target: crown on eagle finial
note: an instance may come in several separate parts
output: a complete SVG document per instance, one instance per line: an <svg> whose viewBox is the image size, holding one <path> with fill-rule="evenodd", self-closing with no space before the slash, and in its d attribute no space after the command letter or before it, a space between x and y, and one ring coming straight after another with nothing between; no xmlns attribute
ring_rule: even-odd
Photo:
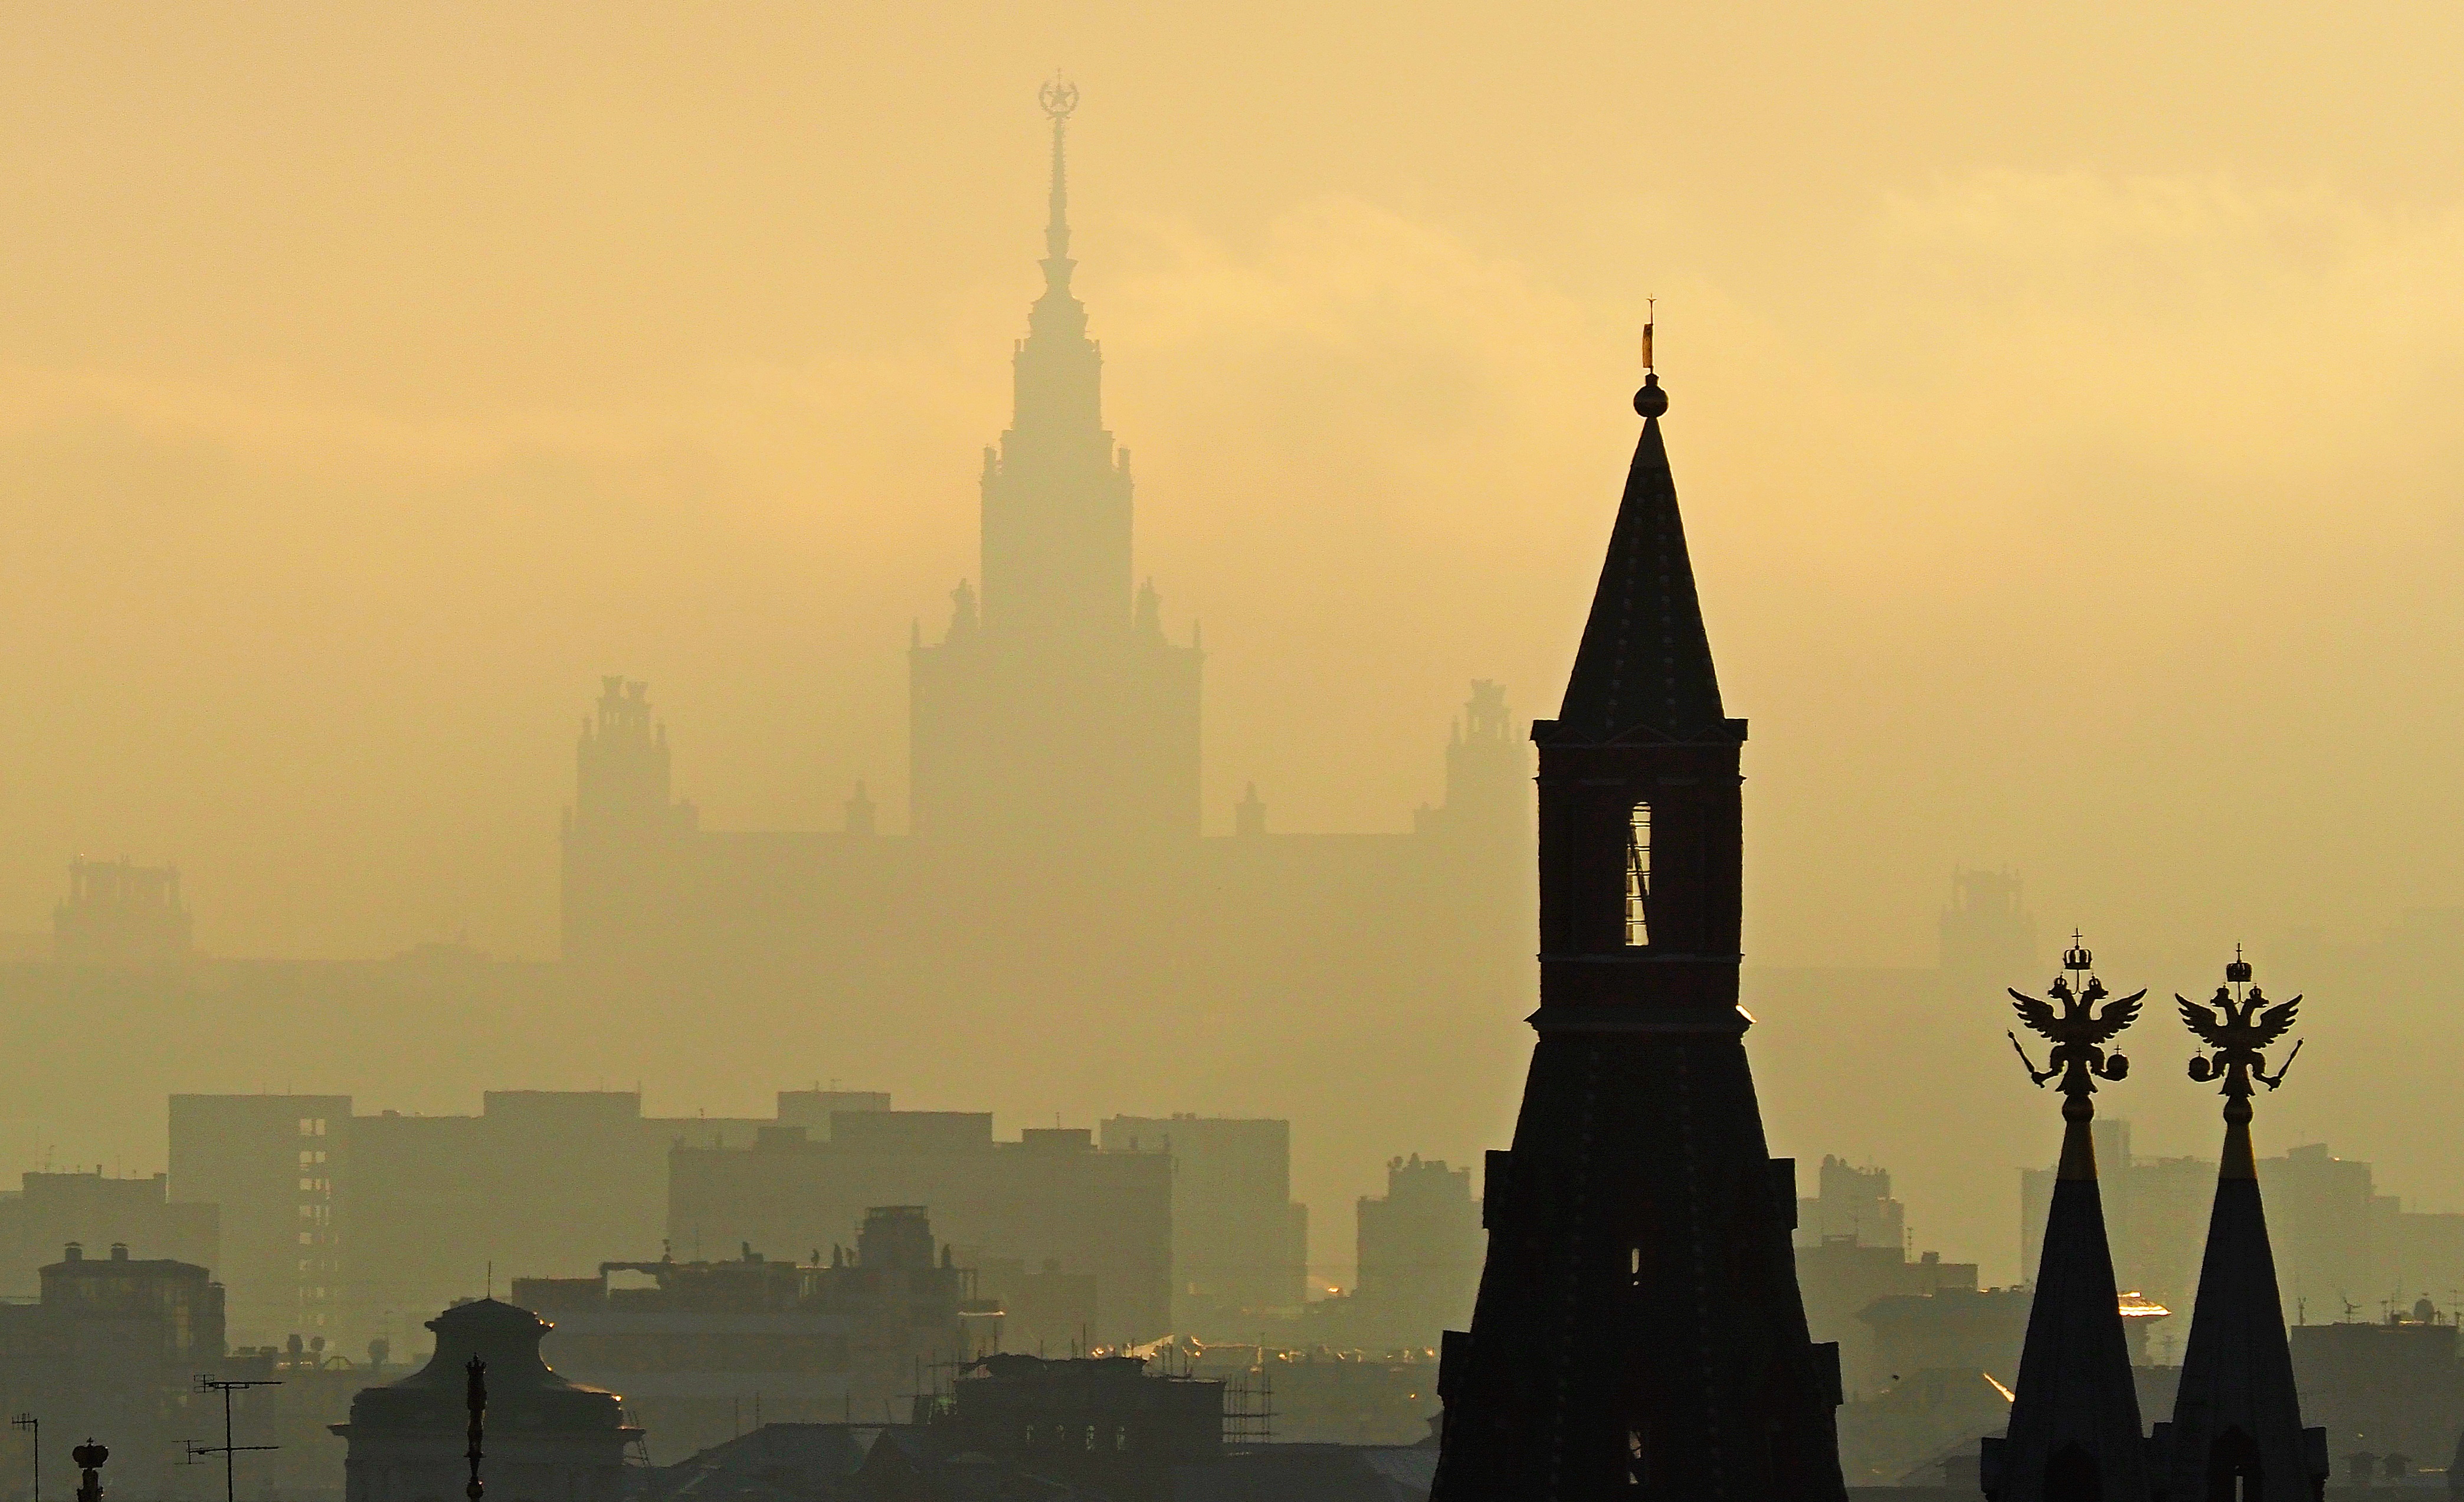
<svg viewBox="0 0 2464 1502"><path fill-rule="evenodd" d="M1079 102L1079 90L1057 71L1053 78L1042 85L1038 97L1042 108L1048 117L1058 120L1066 120L1073 113Z"/></svg>

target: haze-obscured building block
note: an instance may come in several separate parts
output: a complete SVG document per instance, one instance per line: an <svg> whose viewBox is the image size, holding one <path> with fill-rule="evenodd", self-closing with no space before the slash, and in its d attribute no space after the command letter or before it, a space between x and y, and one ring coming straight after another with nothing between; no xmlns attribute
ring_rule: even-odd
<svg viewBox="0 0 2464 1502"><path fill-rule="evenodd" d="M117 1491L135 1496L176 1496L182 1439L202 1430L203 1413L189 1414L195 1373L213 1369L225 1353L225 1292L206 1267L171 1259L132 1257L126 1246L112 1246L104 1256L88 1256L81 1246L69 1245L60 1258L41 1269L39 1303L0 1305L0 1403L10 1414L32 1412L41 1420L42 1459L51 1475L75 1476L70 1451L86 1435L110 1435Z"/></svg>
<svg viewBox="0 0 2464 1502"><path fill-rule="evenodd" d="M1468 1322L1477 1294L1486 1246L1481 1201L1472 1195L1471 1170L1415 1156L1389 1160L1385 1196L1359 1198L1355 1205L1357 1274L1352 1312L1362 1343L1381 1347L1435 1348L1443 1331Z"/></svg>
<svg viewBox="0 0 2464 1502"><path fill-rule="evenodd" d="M56 961L67 965L167 972L183 969L191 955L191 916L180 893L180 874L176 867L140 867L125 858L99 862L79 856L70 864L70 893L55 906L54 950Z"/></svg>
<svg viewBox="0 0 2464 1502"><path fill-rule="evenodd" d="M668 1237L680 1255L699 1248L826 1248L874 1204L926 1205L939 1233L973 1255L1096 1277L1103 1324L1087 1335L1100 1343L1145 1340L1168 1332L1171 1320L1172 1160L1159 1148L1137 1152L1100 1150L1085 1129L1026 1129L1018 1141L995 1141L988 1113L841 1112L833 1114L829 1140L813 1142L798 1127L777 1126L743 1147L678 1145L670 1156Z"/></svg>
<svg viewBox="0 0 2464 1502"><path fill-rule="evenodd" d="M2340 1318L2347 1302L2373 1313L2391 1291L2380 1280L2375 1232L2385 1229L2370 1162L2335 1158L2323 1142L2294 1146L2281 1157L2258 1160L2257 1166L2284 1313L2293 1323Z"/></svg>
<svg viewBox="0 0 2464 1502"><path fill-rule="evenodd" d="M633 1092L487 1092L477 1115L354 1115L349 1096L185 1095L171 1097L171 1192L182 1199L213 1200L224 1207L225 1279L232 1291L233 1325L251 1343L280 1344L292 1332L324 1336L343 1345L417 1327L416 1312L486 1292L490 1271L584 1274L611 1252L641 1261L656 1256L666 1210L668 1151L678 1142L749 1142L767 1122L743 1118L645 1118Z"/></svg>
<svg viewBox="0 0 2464 1502"><path fill-rule="evenodd" d="M1091 1333L1105 1328L1098 1278L1092 1273L1064 1271L1058 1258L1046 1258L1036 1267L1018 1257L983 1257L958 1248L959 1261L977 1267L978 1292L1001 1310L995 1336L1000 1349L1028 1354L1060 1356L1083 1352L1091 1346Z"/></svg>
<svg viewBox="0 0 2464 1502"><path fill-rule="evenodd" d="M1868 1373L1889 1383L1930 1370L1983 1371L2008 1389L2016 1388L2018 1364L2034 1298L2026 1287L1982 1290L1945 1287L1929 1294L1898 1294L1874 1301L1857 1316L1873 1331L1875 1358Z"/></svg>
<svg viewBox="0 0 2464 1502"><path fill-rule="evenodd" d="M1931 1250L1912 1262L1901 1247L1861 1246L1851 1238L1840 1237L1795 1248L1794 1260L1811 1335L1817 1340L1838 1342L1845 1392L1852 1398L1879 1393L1906 1373L1895 1369L1883 1357L1868 1312L1884 1300L1976 1292L1978 1269L1974 1263L1945 1263Z"/></svg>
<svg viewBox="0 0 2464 1502"><path fill-rule="evenodd" d="M645 1426L661 1452L684 1454L732 1439L757 1410L769 1422L810 1424L905 1417L922 1372L989 1350L996 1322L970 1292L976 1275L940 1252L923 1206L880 1206L850 1228L855 1251L818 1262L769 1259L752 1250L725 1262L607 1262L591 1277L516 1279L512 1298L555 1323L540 1353L560 1373L623 1393L630 1418Z"/></svg>
<svg viewBox="0 0 2464 1502"><path fill-rule="evenodd" d="M889 1112L892 1106L890 1093L832 1090L782 1091L777 1094L776 1123L803 1129L810 1140L828 1140L831 1116L838 1112Z"/></svg>
<svg viewBox="0 0 2464 1502"><path fill-rule="evenodd" d="M1903 1251L1905 1242L1904 1208L1892 1195L1889 1173L1881 1168L1859 1169L1840 1158L1826 1156L1819 1166L1816 1196L1799 1199L1793 1245L1801 1248L1843 1239L1854 1246Z"/></svg>
<svg viewBox="0 0 2464 1502"><path fill-rule="evenodd" d="M2415 1469L2443 1466L2457 1452L2459 1431L2464 1433L2464 1360L2460 1360L2455 1315L2425 1298L2382 1319L2298 1325L2288 1333L2304 1419L2325 1427L2330 1454L2339 1458L2359 1451L2407 1456ZM2340 1485L2365 1484L2339 1476Z"/></svg>
<svg viewBox="0 0 2464 1502"><path fill-rule="evenodd" d="M1244 1328L1254 1335L1258 1316L1268 1311L1295 1312L1306 1299L1308 1208L1290 1202L1290 1123L1280 1119L1204 1117L1190 1114L1167 1117L1115 1116L1100 1123L1101 1145L1107 1152L1166 1152L1172 1159L1174 1330L1213 1339L1236 1337Z"/></svg>
<svg viewBox="0 0 2464 1502"><path fill-rule="evenodd" d="M168 1195L174 1203L219 1206L221 1260L217 1268L226 1290L231 1329L252 1343L275 1343L293 1331L332 1336L339 1330L341 1299L344 1183L348 1183L351 1098L345 1095L173 1095L169 1098Z"/></svg>
<svg viewBox="0 0 2464 1502"><path fill-rule="evenodd" d="M351 1299L363 1324L400 1329L407 1313L485 1291L490 1277L509 1278L515 1270L548 1276L587 1275L603 1258L647 1262L658 1255L666 1208L668 1154L676 1143L749 1142L769 1123L754 1118L646 1118L634 1092L485 1092L478 1115L362 1115L352 1120Z"/></svg>
<svg viewBox="0 0 2464 1502"><path fill-rule="evenodd" d="M2034 976L2039 963L2035 918L2022 903L2022 881L2009 871L1988 872L1962 868L1953 873L1951 904L1943 910L1939 921L1941 969L1963 978L2003 986Z"/></svg>
<svg viewBox="0 0 2464 1502"><path fill-rule="evenodd" d="M137 1260L173 1260L214 1269L220 1265L219 1207L211 1204L170 1204L167 1174L140 1179L105 1177L99 1168L87 1173L25 1172L20 1190L0 1191L0 1297L30 1297L39 1292L39 1269L57 1258L61 1248L72 1241L89 1247L126 1246Z"/></svg>

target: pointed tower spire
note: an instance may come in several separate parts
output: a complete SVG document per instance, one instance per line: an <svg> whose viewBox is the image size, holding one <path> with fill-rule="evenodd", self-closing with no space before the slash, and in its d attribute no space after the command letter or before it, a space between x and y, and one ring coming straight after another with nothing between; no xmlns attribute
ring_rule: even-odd
<svg viewBox="0 0 2464 1502"><path fill-rule="evenodd" d="M2104 1224L2091 1131L2097 1077L2117 1081L2127 1076L2127 1058L2104 1048L2137 1018L2145 991L2094 1007L2109 994L2092 971L2092 956L2076 935L2063 961L2069 975L2056 979L2044 1000L2011 991L2022 1022L2056 1045L2043 1071L2029 1066L2032 1082L2041 1085L2059 1076L2065 1130L2007 1435L1984 1441L1982 1490L1995 1502L2148 1501L2151 1495L2138 1405Z"/></svg>
<svg viewBox="0 0 2464 1502"><path fill-rule="evenodd" d="M1058 74L1040 90L1039 101L1051 122L1051 157L1045 258L1042 263L1046 277L1047 295L1062 298L1069 297L1069 278L1075 263L1069 258L1066 150L1066 127L1079 100L1077 88Z"/></svg>
<svg viewBox="0 0 2464 1502"><path fill-rule="evenodd" d="M1030 313L1030 339L1048 335L1069 342L1084 343L1087 325L1086 310L1070 290L1075 262L1070 258L1066 148L1067 124L1080 102L1078 88L1057 74L1039 90L1039 102L1051 123L1051 153L1045 258L1041 262L1046 287Z"/></svg>
<svg viewBox="0 0 2464 1502"><path fill-rule="evenodd" d="M2223 984L2204 1006L2176 996L2181 1015L2204 1047L2189 1065L2192 1080L2220 1080L2227 1132L2173 1420L2157 1427L2154 1445L2167 1496L2189 1502L2220 1495L2255 1502L2319 1502L2329 1471L2324 1428L2303 1428L2250 1135L2252 1080L2276 1088L2292 1059L2270 1077L2262 1050L2293 1027L2300 997L2273 1005L2251 981L2253 969L2237 951Z"/></svg>
<svg viewBox="0 0 2464 1502"><path fill-rule="evenodd" d="M1666 402L1654 380L1637 399L1647 424L1562 719L1537 721L1541 1007L1528 1019L1538 1033L1510 1150L1488 1154L1484 1219L1488 1250L1469 1331L1445 1333L1438 1385L1444 1409L1432 1502L1580 1502L1610 1496L1766 1502L1837 1502L1845 1495L1837 1449L1837 1347L1811 1341L1789 1247L1796 1202L1793 1161L1771 1158L1742 1037L1751 1021L1740 1009L1743 721L1722 719L1656 421ZM1670 620L1690 621L1683 693L1663 692L1639 660L1659 652Z"/></svg>
<svg viewBox="0 0 2464 1502"><path fill-rule="evenodd" d="M1603 742L1640 733L1643 739L1688 741L1719 729L1725 716L1659 421L1668 400L1654 372L1634 399L1637 411L1645 418L1587 624L1558 719L1559 733Z"/></svg>

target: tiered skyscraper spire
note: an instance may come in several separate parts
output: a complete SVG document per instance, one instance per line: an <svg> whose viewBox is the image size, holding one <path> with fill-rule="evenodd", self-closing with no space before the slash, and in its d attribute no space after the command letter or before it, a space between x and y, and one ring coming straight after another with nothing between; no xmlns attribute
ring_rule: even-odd
<svg viewBox="0 0 2464 1502"><path fill-rule="evenodd" d="M1038 849L1108 848L1129 839L1196 836L1198 824L1200 653L1166 640L1159 596L1133 591L1133 486L1128 455L1103 425L1101 402L1102 354L1072 287L1067 132L1080 99L1076 87L1056 77L1038 95L1051 136L1042 291L1013 354L1014 415L997 447L986 449L981 478L980 590L961 589L944 638L912 652L912 829L925 837L996 841Z"/></svg>
<svg viewBox="0 0 2464 1502"><path fill-rule="evenodd" d="M1723 715L1659 423L1667 400L1653 375L1635 400L1645 421L1560 718L1538 722L1542 999L1535 1048L1511 1151L1489 1155L1485 1209L1490 1247L1470 1332L1447 1334L1439 1387L1446 1408L1434 1502L1639 1497L1813 1502L1843 1497L1833 1412L1839 1396L1837 1348L1811 1344L1793 1267L1793 1164L1769 1157L1742 1037L1749 1021L1738 1007L1744 723Z"/></svg>
<svg viewBox="0 0 2464 1502"><path fill-rule="evenodd" d="M2105 1228L2091 1130L2097 1078L2118 1081L2127 1074L2127 1058L2106 1049L2137 1017L2145 992L2112 1001L2092 969L2093 957L2077 937L2063 958L2068 976L2057 978L2044 1000L2011 991L2022 1022L2056 1045L2043 1071L2028 1066L2035 1084L2057 1080L2063 1098L2064 1137L2007 1435L1984 1442L1982 1490L1996 1502L2147 1502L2150 1494L2140 1415Z"/></svg>
<svg viewBox="0 0 2464 1502"><path fill-rule="evenodd" d="M2252 980L2252 966L2237 954L2214 997L2204 1005L2176 997L2182 1018L2205 1047L2189 1067L2194 1081L2217 1080L2226 1101L2224 1148L2174 1414L2155 1434L2161 1493L2179 1502L2223 1497L2237 1502L2319 1502L2329 1470L2324 1428L2303 1428L2250 1135L2254 1080L2275 1089L2291 1060L2269 1076L2263 1050L2293 1027L2300 998L2272 1005Z"/></svg>

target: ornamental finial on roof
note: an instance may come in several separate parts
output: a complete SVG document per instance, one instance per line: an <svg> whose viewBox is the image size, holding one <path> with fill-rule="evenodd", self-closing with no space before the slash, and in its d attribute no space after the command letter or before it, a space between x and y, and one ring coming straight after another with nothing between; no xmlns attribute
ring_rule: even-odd
<svg viewBox="0 0 2464 1502"><path fill-rule="evenodd" d="M2064 1116L2084 1119L2092 1116L2096 1077L2118 1082L2127 1076L2128 1060L2119 1049L2108 1054L2103 1048L2136 1021L2145 991L2107 1002L2100 1013L2094 1006L2110 994L2090 969L2092 956L2076 931L2073 945L2063 956L2067 975L2056 977L2044 1000L2009 989L2020 1021L2056 1045L2043 1071L2037 1070L2013 1033L2008 1036L2038 1087L2059 1076L2058 1090L2065 1095Z"/></svg>
<svg viewBox="0 0 2464 1502"><path fill-rule="evenodd" d="M2177 994L2178 1013L2204 1047L2189 1063L2189 1076L2195 1081L2221 1080L2220 1093L2228 1097L2227 1115L2247 1117L2253 1079L2272 1090L2278 1087L2301 1045L2299 1041L2273 1076L2267 1073L2263 1049L2280 1039L2295 1023L2301 996L2273 1004L2252 981L2253 969L2236 944L2235 960L2227 965L2226 982L2207 1004L2194 1004Z"/></svg>

